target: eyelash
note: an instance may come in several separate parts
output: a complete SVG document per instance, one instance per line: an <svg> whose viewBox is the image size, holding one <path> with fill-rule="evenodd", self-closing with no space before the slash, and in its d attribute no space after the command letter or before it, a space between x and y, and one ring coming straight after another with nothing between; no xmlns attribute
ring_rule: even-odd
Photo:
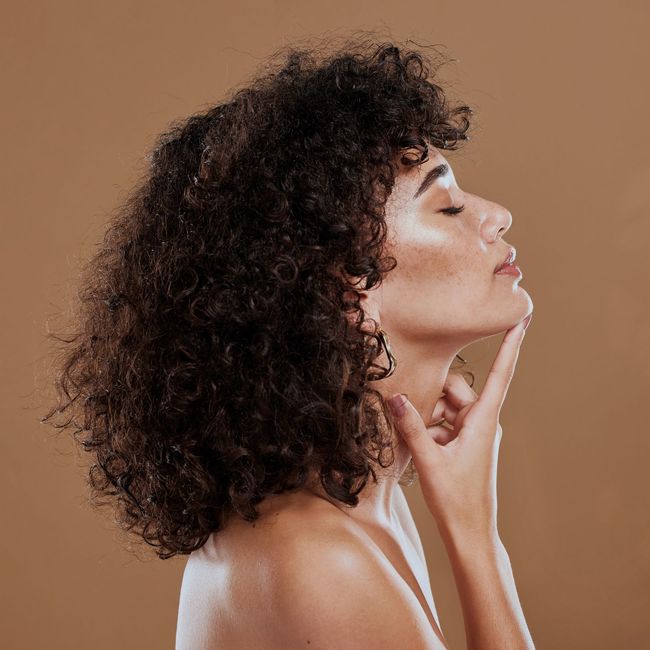
<svg viewBox="0 0 650 650"><path fill-rule="evenodd" d="M458 207L454 206L440 210L441 213L453 215L457 214L463 211L465 207L466 206L462 205Z"/></svg>

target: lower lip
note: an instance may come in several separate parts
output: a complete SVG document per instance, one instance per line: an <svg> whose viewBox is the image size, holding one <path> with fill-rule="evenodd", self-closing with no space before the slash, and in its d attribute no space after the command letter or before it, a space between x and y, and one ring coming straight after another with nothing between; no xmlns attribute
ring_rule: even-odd
<svg viewBox="0 0 650 650"><path fill-rule="evenodd" d="M515 264L510 264L500 269L499 271L495 272L495 274L499 274L516 276L520 276L522 275L521 271L518 266L514 265Z"/></svg>

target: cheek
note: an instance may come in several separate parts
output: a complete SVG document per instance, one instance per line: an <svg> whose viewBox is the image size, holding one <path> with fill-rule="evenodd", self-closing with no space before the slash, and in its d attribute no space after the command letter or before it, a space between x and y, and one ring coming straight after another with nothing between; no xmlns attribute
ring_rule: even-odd
<svg viewBox="0 0 650 650"><path fill-rule="evenodd" d="M477 260L467 246L452 237L441 234L423 236L418 240L412 241L400 248L399 255L394 255L399 261L394 273L407 283L414 282L421 286L442 288L446 285L456 285L466 280L469 276L473 275Z"/></svg>
<svg viewBox="0 0 650 650"><path fill-rule="evenodd" d="M421 326L442 329L449 325L457 326L458 321L463 321L480 309L490 292L489 282L492 278L485 268L484 256L470 245L467 240L446 232L437 232L433 236L429 233L422 234L419 240L402 240L400 248L393 253L398 263L394 270L388 274L385 283L385 307L391 311L394 317L399 319L402 312L411 319L411 324L403 323L399 327L410 328ZM395 307L394 313L390 307Z"/></svg>

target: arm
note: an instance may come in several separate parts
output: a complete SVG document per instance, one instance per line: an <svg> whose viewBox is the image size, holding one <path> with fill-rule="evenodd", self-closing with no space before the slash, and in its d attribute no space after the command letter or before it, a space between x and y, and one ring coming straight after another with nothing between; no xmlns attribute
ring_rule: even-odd
<svg viewBox="0 0 650 650"><path fill-rule="evenodd" d="M490 650L494 648L513 650L532 650L534 646L518 597L508 555L499 537L497 527L497 492L496 483L498 452L502 434L499 416L514 370L526 327L532 314L506 332L480 396L474 391L461 374L450 371L445 379L442 396L437 401L433 412L442 415L451 428L438 424L426 425L419 412L405 395L396 393L388 400L399 434L408 447L417 470L425 503L436 522L450 559L462 607L469 650ZM427 420L431 414L427 407Z"/></svg>
<svg viewBox="0 0 650 650"><path fill-rule="evenodd" d="M339 650L384 650L388 648L407 648L411 650L443 650L448 648L431 626L416 597L404 582L396 578L387 560L369 551L365 545L352 536L343 539L313 541L293 544L283 552L284 560L276 563L273 593L273 600L277 613L274 637L278 639L278 647L287 648L301 647L332 648Z"/></svg>
<svg viewBox="0 0 650 650"><path fill-rule="evenodd" d="M448 553L462 607L468 650L479 650L497 648L507 648L511 650L534 650L535 646L527 626L517 592L508 554L497 533L479 538L455 531L445 526L438 526Z"/></svg>

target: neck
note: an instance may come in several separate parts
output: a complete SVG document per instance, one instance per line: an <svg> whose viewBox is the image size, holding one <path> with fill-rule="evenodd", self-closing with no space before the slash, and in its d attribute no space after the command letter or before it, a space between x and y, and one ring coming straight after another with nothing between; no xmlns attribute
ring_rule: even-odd
<svg viewBox="0 0 650 650"><path fill-rule="evenodd" d="M437 358L425 357L420 350L414 350L412 356L408 355L408 347L404 346L398 357L399 363L395 371L390 377L373 383L383 397L387 398L398 392L407 393L410 401L417 410L427 426L432 422L432 413L437 402L442 395L442 389L452 363L459 348L448 349L447 353ZM376 466L377 483L370 477L367 484L359 494L359 504L355 507L350 507L331 498L317 480L311 483L309 489L319 496L331 502L351 517L364 523L386 527L392 527L396 520L394 501L400 480L411 459L411 452L396 432L392 435L395 463L386 469ZM387 360L377 362L387 365Z"/></svg>

